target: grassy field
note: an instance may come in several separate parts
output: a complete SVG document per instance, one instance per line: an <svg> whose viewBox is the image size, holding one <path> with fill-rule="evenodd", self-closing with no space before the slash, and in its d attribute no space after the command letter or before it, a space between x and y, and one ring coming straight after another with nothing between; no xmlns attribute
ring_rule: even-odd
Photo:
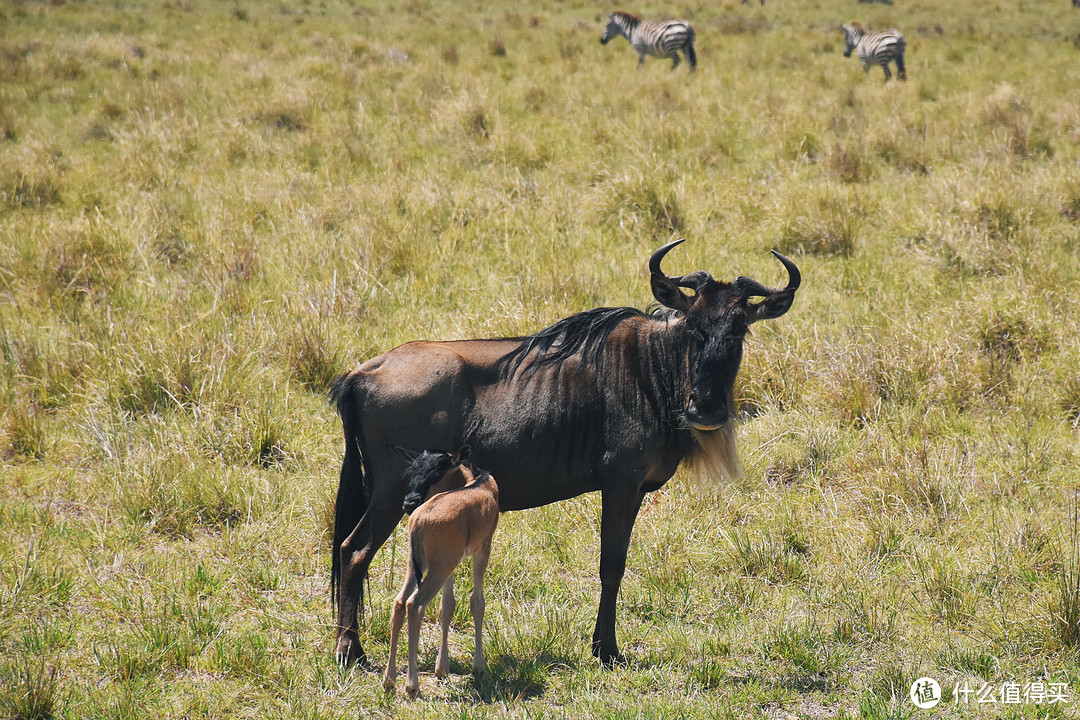
<svg viewBox="0 0 1080 720"><path fill-rule="evenodd" d="M853 0L685 2L618 8L690 18L697 29L698 72L651 58L639 73L627 42L598 43L609 2L474 0L275 2L188 0L69 2L0 2L0 718L337 718L1074 717L1080 714L1080 469L1080 15L1064 0L857 3ZM336 374L403 341L524 334L594 305L648 305L647 255L672 237L688 237L665 267L783 282L770 247L794 256L805 280L790 314L753 329L738 386L744 479L716 489L679 476L646 503L634 536L619 606L619 638L629 665L605 671L587 651L599 592L598 496L502 517L488 576L488 676L478 683L467 675L472 639L465 601L454 618L452 679L434 681L435 623L422 636L422 702L383 696L378 667L341 671L333 661L328 546L342 439L324 390ZM375 562L361 639L375 665L386 661L390 604L405 571L402 527ZM906 32L908 82L889 84L843 55L842 21ZM979 704L954 688L1065 683L1068 703ZM906 693L918 676L936 677L947 697L934 711L916 710Z"/></svg>

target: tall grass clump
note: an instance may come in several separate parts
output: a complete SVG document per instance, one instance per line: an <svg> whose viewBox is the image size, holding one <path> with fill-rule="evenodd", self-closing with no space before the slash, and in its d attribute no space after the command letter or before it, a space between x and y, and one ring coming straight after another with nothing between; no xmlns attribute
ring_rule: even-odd
<svg viewBox="0 0 1080 720"><path fill-rule="evenodd" d="M8 408L3 420L7 448L1 448L15 458L29 460L41 460L46 456L48 445L48 437L41 408L36 404L32 402Z"/></svg>
<svg viewBox="0 0 1080 720"><path fill-rule="evenodd" d="M5 716L14 720L51 720L61 716L64 703L63 694L59 679L59 669L55 666L47 664L43 658L30 659L25 657L18 661L6 660L0 664L0 710Z"/></svg>
<svg viewBox="0 0 1080 720"><path fill-rule="evenodd" d="M1074 497L1067 538L1067 548L1060 561L1059 568L1055 574L1054 583L1050 600L1050 618L1053 637L1066 647L1074 649L1080 647L1080 512L1077 501Z"/></svg>
<svg viewBox="0 0 1080 720"><path fill-rule="evenodd" d="M1023 158L1038 155L1048 156L1053 154L1053 147L1040 119L1030 108L1014 87L1007 83L1001 83L988 97L986 103L986 122L993 132L993 137L1000 145L1004 152Z"/></svg>
<svg viewBox="0 0 1080 720"><path fill-rule="evenodd" d="M836 255L845 256L853 253L863 224L863 209L857 197L850 193L826 187L794 202L785 216L776 245L781 252L796 254Z"/></svg>

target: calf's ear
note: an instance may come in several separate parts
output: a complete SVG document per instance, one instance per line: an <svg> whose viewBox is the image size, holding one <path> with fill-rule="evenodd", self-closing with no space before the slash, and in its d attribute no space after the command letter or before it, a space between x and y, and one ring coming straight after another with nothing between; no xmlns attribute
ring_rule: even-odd
<svg viewBox="0 0 1080 720"><path fill-rule="evenodd" d="M472 454L472 449L470 443L465 443L453 454L452 461L455 465L464 463L468 461Z"/></svg>

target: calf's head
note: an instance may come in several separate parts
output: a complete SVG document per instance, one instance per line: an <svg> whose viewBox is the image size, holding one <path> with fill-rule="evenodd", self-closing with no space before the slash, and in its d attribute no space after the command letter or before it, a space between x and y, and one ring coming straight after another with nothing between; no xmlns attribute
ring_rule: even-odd
<svg viewBox="0 0 1080 720"><path fill-rule="evenodd" d="M417 454L395 445L394 450L409 463L403 478L407 488L402 510L409 515L431 496L463 486L472 481L472 471L469 462L471 448L467 443L453 454L440 451L426 450Z"/></svg>

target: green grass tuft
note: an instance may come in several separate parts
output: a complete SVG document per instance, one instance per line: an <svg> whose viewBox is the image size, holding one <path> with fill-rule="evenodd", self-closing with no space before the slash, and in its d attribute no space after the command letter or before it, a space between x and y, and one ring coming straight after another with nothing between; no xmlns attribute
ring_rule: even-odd
<svg viewBox="0 0 1080 720"><path fill-rule="evenodd" d="M0 712L14 720L51 720L61 716L64 700L64 694L61 686L59 668L49 665L42 659L32 660L25 658L20 661L13 662L5 661L0 664Z"/></svg>

